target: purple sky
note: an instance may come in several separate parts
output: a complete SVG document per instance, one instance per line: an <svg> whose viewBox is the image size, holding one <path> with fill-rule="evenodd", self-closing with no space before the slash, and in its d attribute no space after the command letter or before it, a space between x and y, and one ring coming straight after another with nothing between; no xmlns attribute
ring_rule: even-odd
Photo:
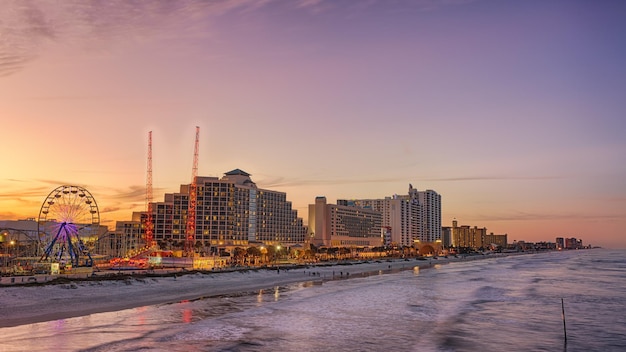
<svg viewBox="0 0 626 352"><path fill-rule="evenodd" d="M246 1L75 1L3 1L0 7L0 122L3 150L0 156L0 219L36 217L47 194L62 183L87 187L98 201L104 225L131 218L131 211L144 208L147 132L153 130L154 182L156 198L190 180L195 126L201 126L200 175L216 176L238 167L250 173L259 187L285 191L302 218L307 218L306 206L321 194L329 199L374 198L407 193L409 182L419 189L433 189L442 195L444 226L456 218L463 224L487 227L490 232L509 234L509 240L552 241L558 236L583 238L586 243L626 248L626 38L626 1L469 1L455 0L401 1Z"/></svg>

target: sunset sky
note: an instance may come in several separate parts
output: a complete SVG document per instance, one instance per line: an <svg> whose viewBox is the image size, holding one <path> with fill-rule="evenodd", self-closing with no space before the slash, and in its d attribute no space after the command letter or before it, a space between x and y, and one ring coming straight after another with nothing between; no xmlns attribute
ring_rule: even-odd
<svg viewBox="0 0 626 352"><path fill-rule="evenodd" d="M2 1L0 6L0 220L37 217L43 200L56 186L71 184L86 187L97 200L103 224L113 227L116 220L130 220L132 211L144 210L148 131L153 131L153 181L156 201L191 180L195 126L200 126L199 176L218 176L237 167L249 173L260 188L283 191L306 223L308 204L321 194L333 203L336 199L375 198L407 193L410 182L418 190L433 189L442 195L442 224L449 227L454 217L462 224L482 227L513 240L554 241L556 237L581 237L586 244L626 248L626 1L529 0L525 1L493 0L344 0L84 1Z"/></svg>

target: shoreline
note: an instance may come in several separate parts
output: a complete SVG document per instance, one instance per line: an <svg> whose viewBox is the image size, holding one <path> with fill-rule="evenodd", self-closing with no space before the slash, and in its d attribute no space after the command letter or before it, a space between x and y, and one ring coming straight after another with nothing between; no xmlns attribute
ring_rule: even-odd
<svg viewBox="0 0 626 352"><path fill-rule="evenodd" d="M128 274L114 280L110 279L70 280L66 282L32 286L5 286L0 289L0 309L3 313L0 322L0 328L5 328L83 316L99 313L116 311L152 305L170 304L188 300L195 300L221 296L246 294L256 291L299 283L312 282L323 282L395 273L405 270L412 270L416 266L422 269L431 268L438 264L442 264L507 257L516 253L498 254L498 255L440 258L426 260L406 259L380 260L357 263L336 263L332 265L311 265L307 267L250 269L204 273L190 271L176 275L159 276L155 274L135 275Z"/></svg>

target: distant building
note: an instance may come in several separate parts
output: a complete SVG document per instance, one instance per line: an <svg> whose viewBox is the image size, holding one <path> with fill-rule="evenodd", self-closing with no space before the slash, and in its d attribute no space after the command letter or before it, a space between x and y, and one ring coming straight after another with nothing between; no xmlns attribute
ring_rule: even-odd
<svg viewBox="0 0 626 352"><path fill-rule="evenodd" d="M452 227L447 226L449 227L442 227L442 244L444 248L448 248L452 246Z"/></svg>
<svg viewBox="0 0 626 352"><path fill-rule="evenodd" d="M556 240L556 245L557 249L564 249L565 247L565 242L563 237L557 237Z"/></svg>
<svg viewBox="0 0 626 352"><path fill-rule="evenodd" d="M557 237L555 243L555 245L556 249L560 250L565 249L580 249L584 248L582 241L572 237L572 238Z"/></svg>
<svg viewBox="0 0 626 352"><path fill-rule="evenodd" d="M349 201L338 201L337 205L327 203L326 197L316 197L315 204L309 204L309 229L312 234L312 243L317 246L336 247L378 247L383 245L384 238L384 234L382 226L382 213L368 208L362 208L355 206L353 202Z"/></svg>
<svg viewBox="0 0 626 352"><path fill-rule="evenodd" d="M582 240L579 240L573 237L571 238L565 238L565 249L582 249L583 247L583 245Z"/></svg>
<svg viewBox="0 0 626 352"><path fill-rule="evenodd" d="M458 226L457 220L455 219L452 226L451 231L452 246L459 248L468 248L475 249L484 248L490 244L486 242L487 233L487 228L478 228L477 226L471 227L467 225Z"/></svg>
<svg viewBox="0 0 626 352"><path fill-rule="evenodd" d="M508 243L507 234L498 235L498 234L491 233L486 235L484 241L483 246L487 246L487 247L504 249L507 248Z"/></svg>

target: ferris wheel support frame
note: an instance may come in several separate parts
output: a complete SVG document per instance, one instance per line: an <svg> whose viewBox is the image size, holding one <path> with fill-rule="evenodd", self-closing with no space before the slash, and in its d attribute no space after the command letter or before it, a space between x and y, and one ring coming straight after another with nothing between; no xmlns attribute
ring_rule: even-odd
<svg viewBox="0 0 626 352"><path fill-rule="evenodd" d="M81 255L86 256L85 265L92 266L93 260L79 233L81 230L88 229L91 236L96 234L99 228L99 211L96 201L88 190L80 186L68 185L56 187L45 199L40 210L38 221L38 235L40 244L39 249L43 251L40 261L55 259L60 261L67 254L72 265L80 266ZM53 237L50 233L51 225L56 233ZM52 254L56 244L59 253ZM52 218L48 219L49 216L59 216L60 219Z"/></svg>

